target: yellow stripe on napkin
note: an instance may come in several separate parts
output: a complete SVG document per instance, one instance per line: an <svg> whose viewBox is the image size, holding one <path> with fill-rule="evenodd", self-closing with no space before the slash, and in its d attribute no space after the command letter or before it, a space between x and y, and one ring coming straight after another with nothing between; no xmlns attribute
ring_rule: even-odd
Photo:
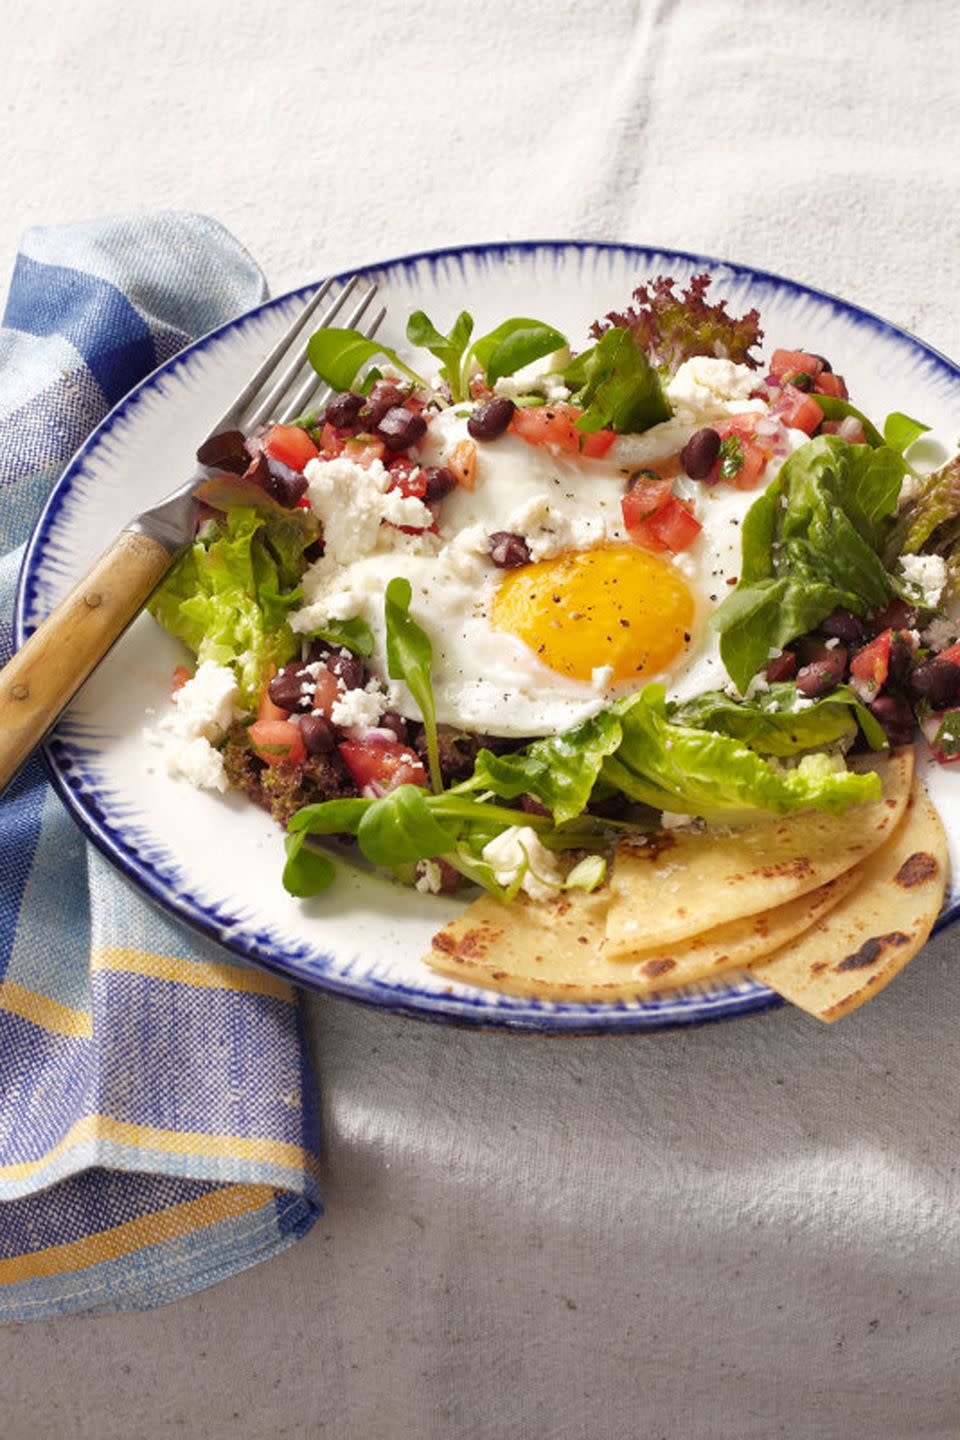
<svg viewBox="0 0 960 1440"><path fill-rule="evenodd" d="M77 1271L107 1261L114 1260L142 1248L178 1238L228 1218L236 1218L261 1208L270 1202L275 1192L272 1187L260 1185L230 1185L225 1188L124 1223L100 1233L24 1255L13 1257L0 1261L0 1286Z"/></svg>
<svg viewBox="0 0 960 1440"><path fill-rule="evenodd" d="M18 1180L32 1176L74 1145L92 1139L158 1150L170 1153L271 1163L300 1170L305 1169L319 1179L319 1170L315 1158L300 1146L268 1138L209 1134L195 1131L173 1131L93 1114L79 1120L59 1143L38 1159L0 1165L0 1180Z"/></svg>
<svg viewBox="0 0 960 1440"><path fill-rule="evenodd" d="M186 961L174 956L161 955L128 947L94 947L91 953L91 970L96 971L114 971L137 974L200 988L227 989L245 993L266 995L292 1004L295 996L292 986L280 978L261 972L213 962Z"/></svg>
<svg viewBox="0 0 960 1440"><path fill-rule="evenodd" d="M48 1031L78 1038L88 1039L92 1037L92 1018L89 1012L69 1007L8 980L0 983L0 1010L14 1014Z"/></svg>

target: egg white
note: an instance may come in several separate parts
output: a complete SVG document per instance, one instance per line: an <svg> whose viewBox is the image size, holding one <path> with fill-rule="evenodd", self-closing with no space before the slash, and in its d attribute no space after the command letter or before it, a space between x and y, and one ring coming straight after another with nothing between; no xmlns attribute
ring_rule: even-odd
<svg viewBox="0 0 960 1440"><path fill-rule="evenodd" d="M626 541L620 506L629 471L675 453L706 419L715 419L722 403L712 394L701 413L681 407L671 420L641 435L620 437L603 460L589 460L532 446L510 433L479 446L475 489L458 489L442 501L439 536L409 537L382 525L375 553L359 556L330 575L320 562L314 582L306 581L308 619L363 617L375 635L375 650L368 664L375 675L387 682L383 609L384 587L393 576L405 576L412 588L411 614L430 636L433 648L433 689L440 722L505 737L551 734L576 724L637 684L611 685L603 654L598 654L591 685L551 671L523 641L493 627L490 616L504 573L490 560L488 536L499 530L523 529L517 518L539 516L537 535L544 554ZM664 682L671 697L682 699L729 683L719 655L719 638L707 622L738 578L742 521L759 493L720 484L710 488L680 477L675 492L691 500L703 529L690 549L678 556L661 556L682 575L696 606L689 644L666 670L642 678ZM433 418L419 456L422 465L442 465L458 442L468 437L469 407L454 407ZM418 707L402 683L390 682L392 704L411 719L419 716ZM739 399L728 403L726 413L753 407ZM780 460L768 465L765 483L776 473ZM807 438L791 432L791 448Z"/></svg>

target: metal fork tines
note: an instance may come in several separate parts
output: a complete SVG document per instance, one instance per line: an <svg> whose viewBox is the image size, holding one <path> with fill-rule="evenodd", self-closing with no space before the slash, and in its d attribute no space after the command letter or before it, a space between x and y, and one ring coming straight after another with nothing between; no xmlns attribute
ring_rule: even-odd
<svg viewBox="0 0 960 1440"><path fill-rule="evenodd" d="M306 339L315 330L329 328L336 322L344 328L358 329L368 339L375 335L387 312L383 306L362 324L378 291L377 283L368 280L364 285L355 275L342 284L330 279L324 281L206 437L205 443L226 430L241 430L246 435L267 421L287 422L305 413L312 402L317 406L329 392L329 387L311 367L306 354ZM195 515L194 491L203 474L197 474L158 504L136 517L126 528L143 533L173 551L191 542ZM334 294L321 313L320 308Z"/></svg>

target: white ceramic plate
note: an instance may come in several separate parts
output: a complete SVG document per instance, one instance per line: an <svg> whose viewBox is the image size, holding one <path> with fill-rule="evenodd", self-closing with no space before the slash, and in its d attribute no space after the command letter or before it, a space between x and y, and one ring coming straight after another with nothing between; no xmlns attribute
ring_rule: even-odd
<svg viewBox="0 0 960 1440"><path fill-rule="evenodd" d="M299 983L423 1017L550 1032L640 1030L745 1014L780 1003L767 988L750 979L708 985L617 1005L557 1004L498 995L442 980L420 962L432 935L464 902L418 895L377 877L344 873L333 889L307 904L290 898L281 887L282 835L265 814L239 796L217 797L168 778L143 733L147 715L167 704L169 676L184 653L148 616L141 616L78 695L46 747L55 786L86 833L117 866L163 906L230 949ZM760 308L768 357L776 346L803 347L828 355L862 408L877 417L897 408L926 421L945 443L960 430L960 369L922 343L861 309L777 277L710 258L615 245L540 242L483 246L402 258L363 270L379 282L389 314L380 337L401 346L406 316L420 306L441 321L465 306L476 316L478 334L512 313L536 314L585 341L588 323L611 308L623 308L635 286L660 273L683 281L706 268L734 311ZM26 555L18 599L17 636L20 644L81 575L127 519L165 494L191 472L195 446L292 318L305 290L267 303L202 339L155 372L114 409L67 468L43 512ZM930 788L956 846L960 831L960 774L937 767L930 775ZM960 885L955 881L941 924L960 914Z"/></svg>

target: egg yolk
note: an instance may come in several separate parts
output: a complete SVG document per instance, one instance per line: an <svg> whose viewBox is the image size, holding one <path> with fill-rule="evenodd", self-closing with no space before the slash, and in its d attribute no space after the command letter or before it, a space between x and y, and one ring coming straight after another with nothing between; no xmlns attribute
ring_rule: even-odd
<svg viewBox="0 0 960 1440"><path fill-rule="evenodd" d="M628 544L564 554L510 571L501 582L492 609L493 624L527 644L552 671L589 684L595 667L611 666L615 683L662 672L689 642L695 602L677 570L658 556Z"/></svg>

